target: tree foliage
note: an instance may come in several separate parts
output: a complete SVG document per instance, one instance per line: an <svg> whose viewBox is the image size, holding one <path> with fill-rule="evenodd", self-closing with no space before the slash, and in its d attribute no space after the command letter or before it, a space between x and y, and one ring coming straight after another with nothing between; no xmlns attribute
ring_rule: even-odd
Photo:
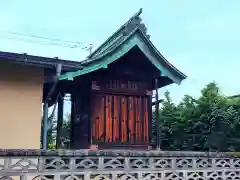
<svg viewBox="0 0 240 180"><path fill-rule="evenodd" d="M50 149L55 149L56 145L57 125L57 121L54 117L54 114L55 110L53 110L53 113L48 117L47 124L47 148ZM61 148L69 148L70 146L70 141L71 125L70 116L68 115L66 115L64 120L63 121L62 130L60 140L61 138ZM43 138L41 132L41 145L42 143ZM42 132L43 130L43 119L42 121Z"/></svg>
<svg viewBox="0 0 240 180"><path fill-rule="evenodd" d="M165 99L160 110L160 119L159 119L161 126L161 148L164 150L182 150L205 151L240 151L240 101L235 99L230 99L221 94L220 90L216 83L213 82L207 85L201 92L201 96L197 99L190 96L186 95L178 105L172 102L169 91L165 93Z"/></svg>

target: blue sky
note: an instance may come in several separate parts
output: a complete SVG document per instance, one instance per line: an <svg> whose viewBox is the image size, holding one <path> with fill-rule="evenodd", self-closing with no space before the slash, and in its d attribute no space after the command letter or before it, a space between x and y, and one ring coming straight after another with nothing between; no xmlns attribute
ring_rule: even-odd
<svg viewBox="0 0 240 180"><path fill-rule="evenodd" d="M180 86L176 85L172 85L159 91L162 93L167 89L171 92L173 100L177 102L186 94L198 97L202 88L208 83L215 80L221 88L224 94L231 95L240 93L240 86L238 78L240 75L240 57L239 53L240 33L240 13L239 9L240 5L240 0L233 0L229 1L223 0L167 0L163 1L157 0L146 1L140 0L122 0L116 1L104 0L98 1L89 0L85 1L79 0L58 1L54 0L43 0L39 1L21 0L1 0L0 11L0 51L7 51L54 57L59 56L57 57L80 61L84 59L88 53L85 51L77 48L73 49L51 46L19 42L2 39L2 35L1 31L11 31L24 34L41 36L81 42L82 46L92 43L94 48L101 44L104 40L120 27L130 17L142 6L143 12L142 17L153 42L163 55L176 67L188 75L188 79L183 82Z"/></svg>

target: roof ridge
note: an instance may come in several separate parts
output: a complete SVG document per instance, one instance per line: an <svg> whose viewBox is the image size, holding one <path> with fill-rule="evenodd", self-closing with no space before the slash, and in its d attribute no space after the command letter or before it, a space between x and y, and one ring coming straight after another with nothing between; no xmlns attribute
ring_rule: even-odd
<svg viewBox="0 0 240 180"><path fill-rule="evenodd" d="M105 49L101 54L98 54L98 56L89 58L82 61L81 60L81 65L85 66L87 64L93 62L98 59L102 58L102 57L107 55L107 54L112 52L117 46L123 43L136 31L137 31L138 27L136 28L126 36L122 36L116 41Z"/></svg>
<svg viewBox="0 0 240 180"><path fill-rule="evenodd" d="M112 39L118 35L118 34L124 30L126 30L127 25L131 24L131 22L135 19L140 18L138 17L142 14L143 8L140 8L137 13L136 13L126 22L116 31L107 39L95 50L88 56L87 57L87 58L91 58L96 54L98 54L96 53L102 49L100 48L103 48L109 41L114 40Z"/></svg>

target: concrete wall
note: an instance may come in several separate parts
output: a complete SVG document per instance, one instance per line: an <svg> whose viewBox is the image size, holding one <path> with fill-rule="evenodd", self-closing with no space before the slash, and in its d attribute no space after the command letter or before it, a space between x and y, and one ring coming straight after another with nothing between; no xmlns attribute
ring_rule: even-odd
<svg viewBox="0 0 240 180"><path fill-rule="evenodd" d="M44 76L44 70L40 68L31 67L22 65L3 62L0 61L0 148L40 148L40 133L41 129L42 103L42 95Z"/></svg>

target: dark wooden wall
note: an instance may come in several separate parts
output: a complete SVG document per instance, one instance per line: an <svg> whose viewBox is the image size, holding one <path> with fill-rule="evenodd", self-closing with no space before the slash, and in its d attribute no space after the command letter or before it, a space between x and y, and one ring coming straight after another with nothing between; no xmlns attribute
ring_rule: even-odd
<svg viewBox="0 0 240 180"><path fill-rule="evenodd" d="M87 77L86 79L76 80L74 83L74 88L72 91L72 111L71 115L72 127L71 148L74 149L79 149L88 148L91 140L90 137L91 126L90 115L90 99L91 93L90 86L91 82Z"/></svg>
<svg viewBox="0 0 240 180"><path fill-rule="evenodd" d="M160 77L160 72L140 53L135 48L119 60L109 65L107 69L96 71L87 75L76 78L74 83L72 94L73 99L72 112L72 148L76 149L89 147L90 144L105 144L112 145L116 144L121 145L149 145L151 140L152 116L152 107L150 90L152 90L154 86L154 78Z"/></svg>

